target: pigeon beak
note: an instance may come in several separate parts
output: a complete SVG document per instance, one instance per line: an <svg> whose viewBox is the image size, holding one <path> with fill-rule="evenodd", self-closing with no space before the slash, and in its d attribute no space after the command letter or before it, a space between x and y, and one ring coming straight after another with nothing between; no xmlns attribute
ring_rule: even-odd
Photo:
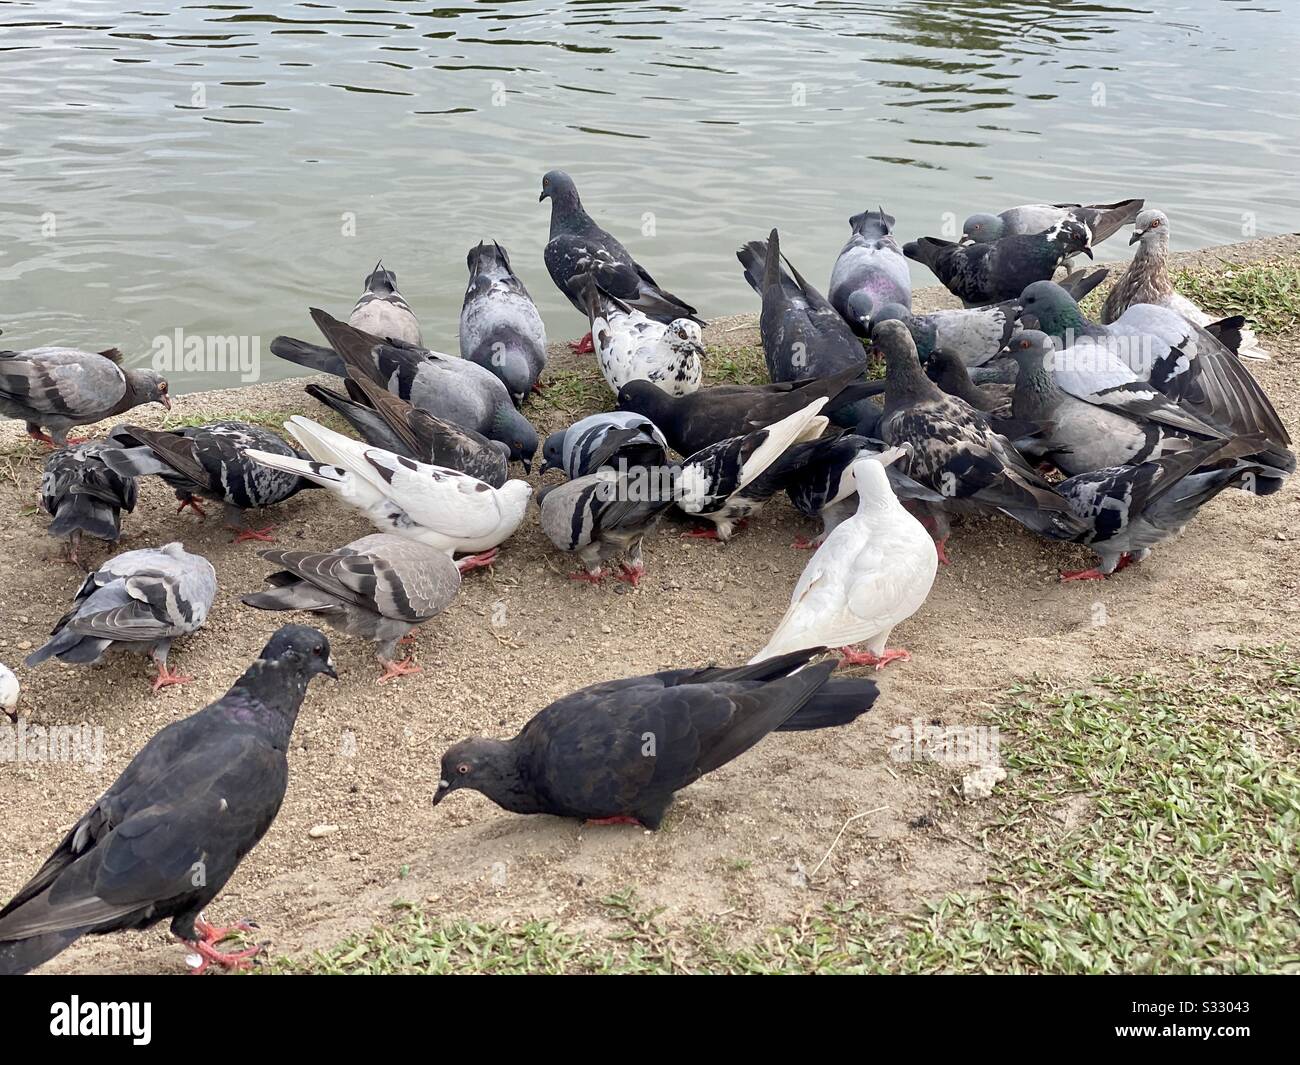
<svg viewBox="0 0 1300 1065"><path fill-rule="evenodd" d="M960 246L968 246L974 243L973 239L968 235L963 233L963 234L957 243Z"/></svg>
<svg viewBox="0 0 1300 1065"><path fill-rule="evenodd" d="M444 797L449 793L450 787L450 783L445 780L439 780L436 791L431 801L432 806L437 806Z"/></svg>
<svg viewBox="0 0 1300 1065"><path fill-rule="evenodd" d="M159 401L167 411L171 411L171 402L169 396L165 393L160 396Z"/></svg>
<svg viewBox="0 0 1300 1065"><path fill-rule="evenodd" d="M1130 246L1141 240L1144 235L1145 231L1141 231L1135 230L1131 236L1129 242L1128 242Z"/></svg>
<svg viewBox="0 0 1300 1065"><path fill-rule="evenodd" d="M538 202L540 203L544 201L548 195L544 189L539 196Z"/></svg>
<svg viewBox="0 0 1300 1065"><path fill-rule="evenodd" d="M322 671L325 675L335 680L339 680L335 667L335 663L332 654L327 660L325 668Z"/></svg>
<svg viewBox="0 0 1300 1065"><path fill-rule="evenodd" d="M1095 259L1093 249L1089 246L1085 246L1080 249L1082 254L1086 255L1092 262Z"/></svg>
<svg viewBox="0 0 1300 1065"><path fill-rule="evenodd" d="M532 459L521 459L521 464L525 472L531 474L532 470Z"/></svg>

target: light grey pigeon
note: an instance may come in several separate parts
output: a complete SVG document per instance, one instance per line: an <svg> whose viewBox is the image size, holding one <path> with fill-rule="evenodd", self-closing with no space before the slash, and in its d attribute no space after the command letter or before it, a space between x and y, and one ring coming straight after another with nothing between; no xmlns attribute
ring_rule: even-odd
<svg viewBox="0 0 1300 1065"><path fill-rule="evenodd" d="M550 434L544 442L542 473L550 469L561 469L572 480L606 467L611 468L662 465L666 463L669 445L664 436L650 419L633 411L616 411L591 415L562 430Z"/></svg>
<svg viewBox="0 0 1300 1065"><path fill-rule="evenodd" d="M422 347L421 331L418 319L398 289L396 274L383 268L382 260L365 280L365 289L349 317L349 324L372 335Z"/></svg>
<svg viewBox="0 0 1300 1065"><path fill-rule="evenodd" d="M877 211L865 211L849 218L852 235L840 252L832 271L828 292L829 300L858 336L868 336L868 324L876 307L890 305L911 308L911 283L909 266L893 233L895 219L881 208Z"/></svg>
<svg viewBox="0 0 1300 1065"><path fill-rule="evenodd" d="M170 410L167 381L155 371L147 369L125 369L120 366L122 354L114 348L97 354L69 348L46 347L22 351L0 351L0 416L25 421L29 436L56 447L84 443L85 439L69 440L66 432L74 426L94 423L117 415L142 404L155 402Z"/></svg>
<svg viewBox="0 0 1300 1065"><path fill-rule="evenodd" d="M1132 199L1109 204L1031 204L1014 207L997 214L979 213L968 217L963 226L963 240L975 243L989 243L1007 236L1043 233L1066 219L1073 219L1084 224L1091 234L1090 244L1094 246L1104 241L1134 220L1144 204L1143 199Z"/></svg>
<svg viewBox="0 0 1300 1065"><path fill-rule="evenodd" d="M17 711L20 694L20 686L16 676L10 668L0 662L0 708L12 721L16 721L18 716Z"/></svg>
<svg viewBox="0 0 1300 1065"><path fill-rule="evenodd" d="M314 383L306 386L304 391L328 406L346 420L368 444L417 461L458 470L498 488L508 480L509 448L504 444L413 407L399 397L349 369L346 397Z"/></svg>
<svg viewBox="0 0 1300 1065"><path fill-rule="evenodd" d="M702 378L703 335L700 325L687 317L665 324L652 319L639 310L603 292L591 274L582 274L570 280L570 286L577 291L588 315L593 350L604 379L615 394L625 384L632 381L649 381L673 397L698 391Z"/></svg>
<svg viewBox="0 0 1300 1065"><path fill-rule="evenodd" d="M644 267L637 263L619 241L595 223L583 208L574 181L563 171L553 170L544 175L538 202L550 199L552 207L548 242L544 251L544 260L553 281L579 313L587 313L570 280L581 274L592 274L602 291L656 320L668 324L680 318L689 318L702 325L694 308L660 286ZM590 334L571 346L577 353L593 351Z"/></svg>
<svg viewBox="0 0 1300 1065"><path fill-rule="evenodd" d="M437 353L402 342L391 343L339 321L315 307L310 314L332 347L325 348L288 337L276 337L270 348L278 356L308 368L348 379L351 373L374 382L419 409L503 443L510 449L510 457L529 469L538 444L536 431L516 408L506 387L493 372L467 359Z"/></svg>
<svg viewBox="0 0 1300 1065"><path fill-rule="evenodd" d="M886 648L892 629L915 613L924 602L933 584L938 564L936 547L923 526L899 503L884 468L905 453L897 447L874 456L859 456L850 467L857 497L856 513L835 527L809 561L794 589L789 606L766 645L750 662L764 661L792 651L829 647L843 648L842 664L884 666L893 661L910 659L907 650ZM853 653L851 646L863 642L867 650Z"/></svg>
<svg viewBox="0 0 1300 1065"><path fill-rule="evenodd" d="M159 547L120 552L89 575L74 598L72 609L61 618L53 630L49 641L26 658L27 666L34 666L52 657L74 664L96 664L110 647L150 654L158 670L154 691L168 685L184 683L192 678L169 671L166 662L173 639L194 632L203 625L216 596L216 573L206 558L186 551L178 541Z"/></svg>
<svg viewBox="0 0 1300 1065"><path fill-rule="evenodd" d="M518 408L529 393L539 389L538 382L547 361L545 330L540 314L523 283L512 270L506 250L494 241L490 245L481 242L468 253L469 282L464 296L459 325L460 352L463 357L488 369L501 380Z"/></svg>
<svg viewBox="0 0 1300 1065"><path fill-rule="evenodd" d="M269 467L305 477L326 488L349 505L361 510L379 529L412 539L450 554L457 552L476 555L471 564L489 565L497 547L517 529L525 516L533 488L523 480L509 480L500 490L456 470L424 464L353 440L305 417L293 415L284 426L313 458L309 461L251 450L248 457Z"/></svg>
<svg viewBox="0 0 1300 1065"><path fill-rule="evenodd" d="M571 579L598 584L604 579L606 563L622 555L626 559L614 576L636 587L645 571L642 550L642 540L674 502L673 487L674 467L652 466L620 471L605 468L564 483L545 487L538 495L543 530L557 549L577 553L585 569L569 575Z"/></svg>
<svg viewBox="0 0 1300 1065"><path fill-rule="evenodd" d="M1138 250L1128 268L1108 293L1099 319L1104 325L1113 323L1135 304L1156 304L1177 312L1190 323L1207 329L1218 322L1189 299L1176 291L1168 272L1169 238L1169 221L1165 214L1157 210L1144 210L1136 217L1130 244L1138 243ZM1233 351L1241 357L1266 360L1272 357L1259 343L1255 333L1243 324L1239 325L1240 341Z"/></svg>
<svg viewBox="0 0 1300 1065"><path fill-rule="evenodd" d="M313 613L334 629L375 642L377 657L384 669L377 682L421 671L412 658L396 661L396 646L414 627L441 613L454 599L461 585L461 571L446 553L402 537L380 533L366 536L332 552L272 550L259 552L261 557L284 568L266 578L272 589L242 597L242 603L263 610L299 610Z"/></svg>
<svg viewBox="0 0 1300 1065"><path fill-rule="evenodd" d="M107 439L117 448L102 453L103 462L122 476L157 475L174 490L182 510L188 507L205 517L199 498L222 502L226 527L235 533L232 543L253 540L272 543L273 526L252 530L245 521L245 511L282 503L302 490L315 487L311 481L265 467L246 458L250 448L292 457L304 457L275 433L263 427L239 421L220 421L169 432L149 430L127 424L115 427Z"/></svg>
<svg viewBox="0 0 1300 1065"><path fill-rule="evenodd" d="M113 445L103 441L94 441L52 452L46 461L40 485L41 506L53 519L48 529L49 535L68 538L67 559L80 566L78 553L83 535L87 535L115 544L121 536L121 513L134 511L137 500L137 486L133 477L118 474L104 463L101 455Z"/></svg>
<svg viewBox="0 0 1300 1065"><path fill-rule="evenodd" d="M957 244L936 238L924 237L903 246L906 256L927 266L944 285L969 308L1017 298L1031 282L1052 278L1055 269L1080 252L1091 258L1090 233L1084 225L1073 219L1065 219L1041 234L1005 236L989 244Z"/></svg>
<svg viewBox="0 0 1300 1065"><path fill-rule="evenodd" d="M878 435L890 446L909 446L906 473L944 498L942 504L923 504L920 508L935 540L940 561L947 562L945 547L948 536L947 511L999 510L1036 532L1078 529L1080 524L1069 513L1067 505L1006 439L992 430L983 415L956 397L948 396L923 374L909 331L901 322L884 322L872 332L872 345L886 363L886 398Z"/></svg>

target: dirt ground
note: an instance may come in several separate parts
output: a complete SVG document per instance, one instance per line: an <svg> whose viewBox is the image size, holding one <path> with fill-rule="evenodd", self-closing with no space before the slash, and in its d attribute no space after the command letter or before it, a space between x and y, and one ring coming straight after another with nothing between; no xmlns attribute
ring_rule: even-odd
<svg viewBox="0 0 1300 1065"><path fill-rule="evenodd" d="M910 724L979 725L983 705L1016 679L1034 674L1071 682L1097 673L1166 668L1176 655L1226 645L1267 643L1300 636L1300 589L1294 540L1300 533L1300 485L1293 480L1267 500L1231 491L1217 498L1182 538L1110 581L1060 584L1058 570L1092 564L1084 550L1041 542L1006 518L969 518L957 527L928 603L894 635L915 657L876 674L883 693L874 710L844 731L779 735L683 792L657 835L627 826L585 829L557 818L512 816L471 792L430 807L442 750L468 734L508 735L554 698L588 683L667 668L743 661L766 640L809 556L789 544L814 526L779 498L727 546L684 539L666 522L646 546L647 575L639 589L569 582L574 560L554 552L531 514L491 571L469 575L455 604L417 632L416 654L425 671L382 688L369 646L331 634L342 681L314 683L293 736L290 789L278 820L209 911L214 920L255 916L274 956L324 947L386 915L394 900L422 901L435 913L486 920L522 915L557 918L579 928L599 928L602 896L634 885L643 900L681 918L702 917L745 939L838 899L861 899L881 913L908 912L945 891L979 889L990 860L979 840L983 808L957 796L961 771L891 760L892 728ZM175 645L170 663L195 681L151 694L147 660L121 655L94 669L50 663L31 671L19 663L61 614L82 579L43 532L48 519L31 508L41 466L14 422L0 428L0 659L17 669L24 688L22 712L32 723L103 726L104 765L0 762L6 816L0 820L0 897L7 898L35 871L62 834L153 732L224 693L283 617L239 605L270 570L250 545L232 545L216 519L176 514L173 496L156 478L142 481L140 507L126 518L121 550L179 540L213 560L221 587L207 627ZM83 940L45 967L50 972L181 972L183 952L161 926L149 932ZM281 544L331 548L371 531L367 522L323 493L305 493L269 514ZM177 397L174 417L291 410L320 416L298 381ZM1265 337L1276 360L1251 364L1293 434L1300 437L1300 334ZM1284 237L1179 257L1187 264L1300 254L1300 238ZM758 342L753 318L714 322L709 334L731 346ZM572 420L542 403L527 411L543 434ZM945 292L924 290L919 308L950 303ZM88 542L87 557L97 563L113 552ZM305 317L285 330L309 335Z"/></svg>

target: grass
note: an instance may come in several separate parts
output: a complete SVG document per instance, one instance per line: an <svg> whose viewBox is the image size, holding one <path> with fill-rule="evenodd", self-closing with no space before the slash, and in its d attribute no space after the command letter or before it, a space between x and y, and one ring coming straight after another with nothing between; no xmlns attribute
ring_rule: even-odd
<svg viewBox="0 0 1300 1065"><path fill-rule="evenodd" d="M1176 288L1208 313L1219 316L1244 315L1266 333L1275 334L1292 330L1300 321L1300 258L1242 264L1224 263L1222 269L1202 268L1179 271L1172 277Z"/></svg>
<svg viewBox="0 0 1300 1065"><path fill-rule="evenodd" d="M631 890L601 900L599 932L569 930L555 921L516 919L497 924L445 919L404 904L389 923L305 959L277 961L270 971L324 973L631 972L785 972L1230 973L1300 971L1300 740L1300 668L1290 648L1283 645L1173 663L1168 676L1099 677L1082 690L1036 681L1006 692L989 717L1002 731L1004 763L1012 775L984 808L991 818L980 835L995 865L982 894L950 894L901 916L883 917L859 900L843 900L795 923L768 929L752 942L738 943L710 923L670 921L643 907Z"/></svg>

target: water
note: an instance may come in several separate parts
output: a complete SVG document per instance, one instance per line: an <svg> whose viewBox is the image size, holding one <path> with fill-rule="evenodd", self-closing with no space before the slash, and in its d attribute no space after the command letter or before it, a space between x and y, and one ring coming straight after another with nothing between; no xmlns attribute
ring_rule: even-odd
<svg viewBox="0 0 1300 1065"><path fill-rule="evenodd" d="M309 303L346 314L367 271L382 254L422 318L428 344L453 352L468 248L482 237L502 241L540 304L553 339L578 335L584 325L551 284L541 260L550 206L536 203L542 172L560 166L574 174L589 210L668 286L711 315L757 309L733 256L736 246L779 225L792 260L823 286L854 212L880 203L897 216L899 236L942 235L945 219L1034 200L1146 198L1170 213L1176 248L1241 240L1252 220L1260 236L1298 229L1300 193L1300 23L1279 1L1191 0L1156 6L1015 0L785 3L721 0L684 7L661 3L500 0L440 8L416 1L193 3L165 12L156 0L113 1L0 0L0 322L6 344L119 345L134 363L148 362L154 336L174 334L270 337L285 331L310 336ZM237 384L234 375L174 373L175 391ZM294 372L266 353L264 378ZM1104 247L1106 256L1123 254L1122 238Z"/></svg>

